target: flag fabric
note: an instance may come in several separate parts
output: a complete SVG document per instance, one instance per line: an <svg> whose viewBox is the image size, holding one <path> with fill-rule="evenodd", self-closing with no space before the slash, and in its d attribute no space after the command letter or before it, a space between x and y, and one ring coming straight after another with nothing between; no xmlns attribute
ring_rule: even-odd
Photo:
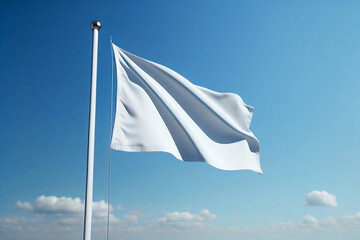
<svg viewBox="0 0 360 240"><path fill-rule="evenodd" d="M170 153L177 159L188 162L205 162L217 168L225 170L236 170L245 169L252 170L258 173L262 173L259 160L259 142L249 128L253 113L253 108L245 104L239 95L231 93L218 93L193 84L173 70L161 65L141 58L127 52L112 44L115 58L117 73L117 88L116 109L111 148L117 150L138 152L143 151L161 151Z"/></svg>

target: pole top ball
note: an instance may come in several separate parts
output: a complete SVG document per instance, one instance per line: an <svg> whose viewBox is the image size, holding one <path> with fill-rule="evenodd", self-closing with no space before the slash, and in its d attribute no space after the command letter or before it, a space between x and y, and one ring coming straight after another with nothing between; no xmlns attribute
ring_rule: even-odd
<svg viewBox="0 0 360 240"><path fill-rule="evenodd" d="M91 30L97 29L98 30L102 29L101 28L101 23L98 21L93 21L91 24Z"/></svg>

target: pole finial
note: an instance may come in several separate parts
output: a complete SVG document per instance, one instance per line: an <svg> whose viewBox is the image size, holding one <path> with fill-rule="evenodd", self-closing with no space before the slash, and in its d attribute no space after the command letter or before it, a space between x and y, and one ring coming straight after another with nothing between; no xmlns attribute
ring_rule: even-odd
<svg viewBox="0 0 360 240"><path fill-rule="evenodd" d="M102 29L101 28L101 23L98 21L93 21L91 24L91 30L97 29L98 30Z"/></svg>

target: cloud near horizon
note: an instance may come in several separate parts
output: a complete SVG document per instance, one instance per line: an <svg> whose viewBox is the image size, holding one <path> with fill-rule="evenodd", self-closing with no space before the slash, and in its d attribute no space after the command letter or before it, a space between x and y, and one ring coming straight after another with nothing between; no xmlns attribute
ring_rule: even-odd
<svg viewBox="0 0 360 240"><path fill-rule="evenodd" d="M255 227L238 226L220 227L216 222L217 216L206 209L196 213L185 211L163 212L161 217L154 217L150 214L123 214L117 217L110 213L110 231L112 236L121 236L126 239L140 240L162 240L169 239L180 240L184 238L216 240L218 239L233 240L241 238L245 238L249 240L262 239L266 236L275 239L299 239L299 236L306 236L310 239L321 239L325 236L335 239L355 239L360 236L360 212L351 215L340 217L329 217L322 219L307 215L295 222L277 222ZM83 202L79 198L48 196L39 196L34 204L18 201L14 207L33 214L29 216L9 216L0 218L0 239L43 240L51 238L57 240L64 239L73 240L81 238L82 231L83 217L79 208L83 207ZM93 214L93 240L102 239L105 234L107 215L103 213L107 204L102 200L93 206L98 214Z"/></svg>
<svg viewBox="0 0 360 240"><path fill-rule="evenodd" d="M47 214L79 214L83 213L84 209L84 201L81 201L80 198L62 197L50 196L46 196L42 195L37 198L34 205L28 202L19 201L13 206L17 209L31 212ZM108 204L103 200L96 202L95 200L93 203L93 213L96 215L100 215L107 214L107 210ZM114 211L113 205L110 205L110 212Z"/></svg>
<svg viewBox="0 0 360 240"><path fill-rule="evenodd" d="M211 214L209 210L205 209L200 212L200 214L193 214L189 212L172 212L166 213L165 217L159 218L158 218L156 222L153 226L156 227L164 228L183 229L187 229L196 227L201 228L209 225L212 220L216 219L216 215L215 214Z"/></svg>
<svg viewBox="0 0 360 240"><path fill-rule="evenodd" d="M305 206L329 206L336 207L338 206L335 195L329 193L325 191L316 191L316 190L307 194L304 203Z"/></svg>
<svg viewBox="0 0 360 240"><path fill-rule="evenodd" d="M13 238L30 239L44 239L48 238L59 239L73 239L81 237L83 220L84 201L79 198L48 196L41 195L32 204L28 202L19 201L13 206L17 209L31 213L34 217L26 217L8 216L0 219L0 239L5 235ZM194 231L200 229L208 229L212 228L211 222L216 219L216 215L211 213L208 209L204 209L198 214L187 212L164 212L162 217L151 218L152 214L140 212L129 214L124 213L121 217L116 217L110 213L110 227L113 232L124 234L133 232L144 234L154 231L181 231L185 229L188 231ZM93 202L93 222L92 231L96 239L105 229L107 217L107 204L104 200L97 202ZM111 205L111 213L114 209Z"/></svg>

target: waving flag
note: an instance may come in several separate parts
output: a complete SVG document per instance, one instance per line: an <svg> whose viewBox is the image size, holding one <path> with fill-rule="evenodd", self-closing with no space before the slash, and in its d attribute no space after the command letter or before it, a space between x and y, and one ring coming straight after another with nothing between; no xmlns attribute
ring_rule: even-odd
<svg viewBox="0 0 360 240"><path fill-rule="evenodd" d="M161 151L170 153L179 160L190 162L195 161L205 162L219 169L231 170L248 169L262 174L259 159L259 142L249 128L254 108L245 104L239 95L228 93L218 93L193 84L179 74L164 66L138 57L119 48L113 44L117 73L117 91L115 120L111 145L112 149L126 151Z"/></svg>

